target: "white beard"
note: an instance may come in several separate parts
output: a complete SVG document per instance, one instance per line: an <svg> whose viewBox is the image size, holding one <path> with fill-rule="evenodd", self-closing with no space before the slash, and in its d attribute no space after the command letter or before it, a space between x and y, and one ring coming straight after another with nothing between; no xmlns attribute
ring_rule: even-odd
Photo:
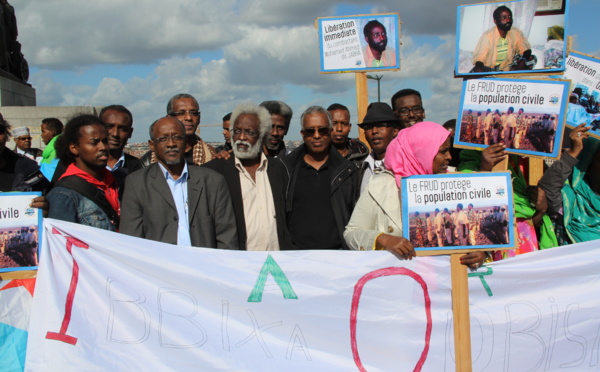
<svg viewBox="0 0 600 372"><path fill-rule="evenodd" d="M249 145L251 144L245 141L239 140L233 143L232 149L235 156L240 159L254 159L259 157L261 149L261 144L258 140L254 145ZM244 150L238 149L238 144L245 145L249 147Z"/></svg>

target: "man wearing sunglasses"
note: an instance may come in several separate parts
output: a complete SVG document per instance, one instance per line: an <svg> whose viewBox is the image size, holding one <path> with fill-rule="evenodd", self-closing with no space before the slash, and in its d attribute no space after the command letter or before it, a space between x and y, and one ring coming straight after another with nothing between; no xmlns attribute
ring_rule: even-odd
<svg viewBox="0 0 600 372"><path fill-rule="evenodd" d="M364 130L365 137L371 148L371 154L367 156L362 165L361 174L361 193L365 188L377 168L385 168L384 161L386 151L389 144L397 135L400 129L400 122L396 117L388 104L381 102L374 102L369 105L363 123L358 125Z"/></svg>
<svg viewBox="0 0 600 372"><path fill-rule="evenodd" d="M29 127L18 127L13 129L13 134L15 141L16 145L15 150L16 153L27 157L31 159L36 161L41 160L42 153L41 149L32 147L32 139Z"/></svg>
<svg viewBox="0 0 600 372"><path fill-rule="evenodd" d="M331 143L331 114L321 106L311 106L301 116L303 144L282 159L290 179L287 195L287 210L288 226L295 249L348 249L343 236L344 229L349 220L359 195L359 169L342 156Z"/></svg>
<svg viewBox="0 0 600 372"><path fill-rule="evenodd" d="M236 107L231 115L231 136L233 156L226 159L216 159L203 165L218 172L224 176L228 186L232 201L237 224L238 236L240 249L256 251L286 250L293 249L286 222L285 201L285 191L288 179L285 168L279 160L265 155L262 147L272 128L271 116L265 107L248 104L241 104Z"/></svg>
<svg viewBox="0 0 600 372"><path fill-rule="evenodd" d="M217 153L213 147L202 140L196 133L201 117L201 112L197 101L191 94L180 93L172 97L167 104L167 116L175 118L184 124L186 133L185 160L189 165L201 165L217 157ZM157 161L156 157L151 150L141 157L142 165L147 166Z"/></svg>

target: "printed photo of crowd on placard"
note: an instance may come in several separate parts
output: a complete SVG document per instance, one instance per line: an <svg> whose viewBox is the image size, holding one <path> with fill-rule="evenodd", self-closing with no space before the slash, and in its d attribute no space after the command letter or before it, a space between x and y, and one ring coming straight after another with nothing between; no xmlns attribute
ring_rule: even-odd
<svg viewBox="0 0 600 372"><path fill-rule="evenodd" d="M0 229L0 269L31 266L38 266L38 226L14 226Z"/></svg>
<svg viewBox="0 0 600 372"><path fill-rule="evenodd" d="M600 93L597 91L592 91L586 86L582 84L578 84L570 94L566 120L568 125L575 126L585 123L590 129L590 133L599 136L600 134L600 103L598 100Z"/></svg>
<svg viewBox="0 0 600 372"><path fill-rule="evenodd" d="M446 247L457 246L461 247L495 245L505 245L510 242L509 213L507 205L485 206L475 207L471 204L459 203L452 208L441 206L432 210L415 211L409 214L410 241L416 247Z"/></svg>
<svg viewBox="0 0 600 372"><path fill-rule="evenodd" d="M511 106L506 108L489 108L485 111L469 109L463 111L460 129L460 141L472 144L492 145L498 143L502 143L509 149L548 153L553 151L557 131L559 112L528 112L521 108Z"/></svg>

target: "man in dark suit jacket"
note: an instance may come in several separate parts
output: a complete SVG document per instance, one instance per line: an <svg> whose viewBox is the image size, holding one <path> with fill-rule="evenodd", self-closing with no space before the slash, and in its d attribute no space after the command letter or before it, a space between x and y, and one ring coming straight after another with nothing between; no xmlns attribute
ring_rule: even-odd
<svg viewBox="0 0 600 372"><path fill-rule="evenodd" d="M222 159L216 159L203 165L220 173L225 177L230 191L237 223L240 248L250 250L287 250L294 249L287 227L285 205L285 192L288 181L287 173L283 165L278 159L267 157L261 150L263 143L271 128L271 116L266 108L249 104L241 104L236 107L231 116L231 136L232 148L234 156L226 160Z"/></svg>
<svg viewBox="0 0 600 372"><path fill-rule="evenodd" d="M226 183L223 177L214 171L194 166L188 166L184 160L185 144L185 127L177 118L166 117L158 120L150 126L150 147L157 157L157 163L127 176L125 191L121 208L121 220L120 231L129 235L178 245L230 249L238 249L238 238L235 217Z"/></svg>

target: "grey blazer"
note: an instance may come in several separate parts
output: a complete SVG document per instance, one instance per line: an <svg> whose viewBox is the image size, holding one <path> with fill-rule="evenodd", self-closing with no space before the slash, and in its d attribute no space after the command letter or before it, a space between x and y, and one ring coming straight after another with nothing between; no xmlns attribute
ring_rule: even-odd
<svg viewBox="0 0 600 372"><path fill-rule="evenodd" d="M177 243L178 215L172 194L157 162L148 167L133 173L126 178L125 190L121 207L121 217L120 232L133 236L173 244ZM187 180L190 234L192 246L227 249L239 249L236 222L229 191L223 176L213 170L192 166L188 166L189 179Z"/></svg>

